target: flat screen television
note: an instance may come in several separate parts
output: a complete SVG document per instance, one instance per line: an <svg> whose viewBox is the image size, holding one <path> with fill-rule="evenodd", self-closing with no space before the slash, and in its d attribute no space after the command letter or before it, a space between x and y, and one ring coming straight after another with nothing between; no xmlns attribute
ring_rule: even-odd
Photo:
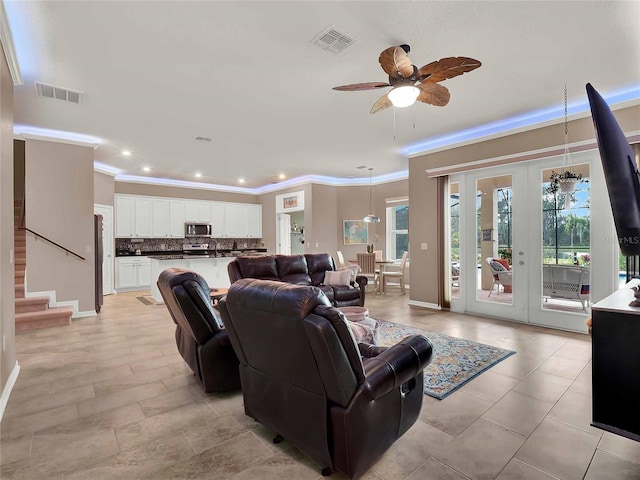
<svg viewBox="0 0 640 480"><path fill-rule="evenodd" d="M623 132L609 107L600 94L591 85L587 83L586 87L599 150L615 224L620 249L623 255L628 256L640 255L640 175L635 159L635 155Z"/></svg>

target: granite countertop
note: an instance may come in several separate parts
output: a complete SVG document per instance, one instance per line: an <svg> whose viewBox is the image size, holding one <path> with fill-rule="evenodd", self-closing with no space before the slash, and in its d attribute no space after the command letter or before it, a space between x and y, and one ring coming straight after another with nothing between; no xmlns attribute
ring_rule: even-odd
<svg viewBox="0 0 640 480"><path fill-rule="evenodd" d="M160 260L199 259L204 259L227 258L235 258L235 256L227 255L221 255L205 254L199 255L191 254L164 254L162 255L148 255L148 258L153 259Z"/></svg>
<svg viewBox="0 0 640 480"><path fill-rule="evenodd" d="M116 252L116 257L129 257L144 256L163 260L170 259L203 258L230 257L234 257L246 255L263 255L267 253L267 249L261 248L256 249L251 249L229 250L219 249L216 256L212 250L206 250L196 254L185 254L180 250L146 251L142 251L140 255L130 252Z"/></svg>

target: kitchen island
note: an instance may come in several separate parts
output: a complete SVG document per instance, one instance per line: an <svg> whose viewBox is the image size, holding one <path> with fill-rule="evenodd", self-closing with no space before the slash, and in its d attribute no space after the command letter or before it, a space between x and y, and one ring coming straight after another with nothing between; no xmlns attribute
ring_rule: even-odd
<svg viewBox="0 0 640 480"><path fill-rule="evenodd" d="M169 268L183 268L192 270L204 277L210 288L218 287L222 287L226 288L230 286L230 282L227 269L228 264L236 258L235 256L227 256L227 257L208 255L182 255L178 254L174 255L149 255L150 263L151 284L150 288L152 298L158 302L163 303L163 300L157 285L157 280L161 272Z"/></svg>

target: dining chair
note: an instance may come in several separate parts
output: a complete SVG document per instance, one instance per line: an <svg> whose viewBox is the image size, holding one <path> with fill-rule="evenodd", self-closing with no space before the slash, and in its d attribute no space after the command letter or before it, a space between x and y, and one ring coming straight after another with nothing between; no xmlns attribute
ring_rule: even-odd
<svg viewBox="0 0 640 480"><path fill-rule="evenodd" d="M344 257L342 251L337 251L338 267L339 268L345 267L346 265Z"/></svg>
<svg viewBox="0 0 640 480"><path fill-rule="evenodd" d="M375 292L378 292L379 280L379 274L376 270L376 262L375 253L357 253L357 263L360 267L360 275L367 277L373 284Z"/></svg>
<svg viewBox="0 0 640 480"><path fill-rule="evenodd" d="M380 280L381 288L382 293L386 293L387 279L398 279L401 292L404 296L406 294L404 274L405 274L405 269L408 256L408 252L404 250L402 257L398 270L389 270L385 269L381 272L380 276ZM395 268L392 265L391 268Z"/></svg>

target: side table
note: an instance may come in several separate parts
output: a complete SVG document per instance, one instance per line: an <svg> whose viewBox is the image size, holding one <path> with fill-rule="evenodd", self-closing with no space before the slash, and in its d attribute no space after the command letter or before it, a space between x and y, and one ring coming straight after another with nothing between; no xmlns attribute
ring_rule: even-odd
<svg viewBox="0 0 640 480"><path fill-rule="evenodd" d="M226 296L228 292L228 288L217 287L215 288L210 288L210 297L213 305L217 304L219 300Z"/></svg>

